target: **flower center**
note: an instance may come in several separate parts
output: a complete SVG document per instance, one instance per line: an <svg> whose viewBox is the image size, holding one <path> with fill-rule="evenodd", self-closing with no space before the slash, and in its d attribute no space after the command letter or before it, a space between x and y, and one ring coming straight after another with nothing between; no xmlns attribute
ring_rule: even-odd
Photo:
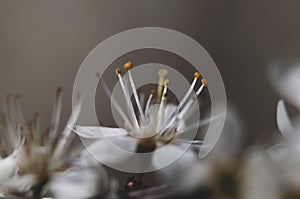
<svg viewBox="0 0 300 199"><path fill-rule="evenodd" d="M183 124L182 118L191 108L197 98L207 85L206 79L201 78L200 72L195 72L193 81L183 97L177 106L167 104L167 96L169 80L165 78L168 72L164 69L158 70L158 82L156 92L152 89L144 108L144 94L138 94L131 71L133 65L131 61L124 64L124 69L127 70L128 80L123 78L121 69L117 67L116 72L125 100L128 113L126 118L120 107L115 107L123 117L127 127L128 134L134 137L140 138L140 143L148 143L151 149L157 145L150 144L154 138L156 138L168 141L172 140L176 134L176 128ZM138 114L135 113L134 107L130 97L129 88L125 81L129 81L130 88L133 94L135 103L137 107ZM201 85L195 92L194 89L198 79L201 79ZM117 105L113 98L113 105ZM156 99L154 98L156 93Z"/></svg>

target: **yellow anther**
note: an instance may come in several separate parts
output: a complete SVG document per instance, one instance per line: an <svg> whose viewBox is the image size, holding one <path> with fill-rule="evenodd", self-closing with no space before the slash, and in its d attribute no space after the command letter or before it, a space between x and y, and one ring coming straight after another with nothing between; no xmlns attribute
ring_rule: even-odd
<svg viewBox="0 0 300 199"><path fill-rule="evenodd" d="M202 81L201 79L202 85L206 87L207 86L207 82L206 79L202 79Z"/></svg>
<svg viewBox="0 0 300 199"><path fill-rule="evenodd" d="M199 72L195 72L194 75L195 78L199 78L200 77L200 73Z"/></svg>
<svg viewBox="0 0 300 199"><path fill-rule="evenodd" d="M117 75L121 74L121 72L120 68L118 68L115 70L116 74Z"/></svg>
<svg viewBox="0 0 300 199"><path fill-rule="evenodd" d="M167 72L168 71L164 69L160 69L158 72L159 77L165 78L163 77L166 76Z"/></svg>
<svg viewBox="0 0 300 199"><path fill-rule="evenodd" d="M162 92L162 87L164 82L164 78L167 74L167 70L163 69L160 69L158 72L159 77L157 89L157 99L156 103L160 103L161 96Z"/></svg>
<svg viewBox="0 0 300 199"><path fill-rule="evenodd" d="M133 63L129 61L130 62L128 62L123 65L124 69L128 70L132 68L133 67Z"/></svg>

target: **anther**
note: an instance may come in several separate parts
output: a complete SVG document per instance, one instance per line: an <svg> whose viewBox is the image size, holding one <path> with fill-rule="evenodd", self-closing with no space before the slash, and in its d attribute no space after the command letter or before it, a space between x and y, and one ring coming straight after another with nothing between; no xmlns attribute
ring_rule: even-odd
<svg viewBox="0 0 300 199"><path fill-rule="evenodd" d="M130 62L128 62L123 65L124 69L128 70L132 68L133 67L133 63L129 61Z"/></svg>
<svg viewBox="0 0 300 199"><path fill-rule="evenodd" d="M207 86L207 82L206 79L202 79L201 81L203 86L206 87Z"/></svg>
<svg viewBox="0 0 300 199"><path fill-rule="evenodd" d="M199 78L200 77L200 73L199 72L195 72L194 75L195 78Z"/></svg>
<svg viewBox="0 0 300 199"><path fill-rule="evenodd" d="M120 68L118 68L115 70L116 74L117 75L121 74L121 72Z"/></svg>

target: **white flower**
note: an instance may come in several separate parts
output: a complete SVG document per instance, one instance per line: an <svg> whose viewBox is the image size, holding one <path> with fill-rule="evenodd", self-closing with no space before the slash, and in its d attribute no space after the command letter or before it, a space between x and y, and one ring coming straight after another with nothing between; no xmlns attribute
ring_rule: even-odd
<svg viewBox="0 0 300 199"><path fill-rule="evenodd" d="M287 154L287 146L289 147L297 145L296 143L300 141L300 136L296 129L300 127L298 127L297 120L291 119L287 110L286 103L292 105L295 109L299 111L300 99L300 94L297 89L300 82L300 62L293 61L289 60L285 60L279 61L273 63L270 68L270 79L272 84L274 88L282 99L278 100L276 112L276 120L277 126L284 139L282 143L276 145L270 148L271 155L278 160L282 160Z"/></svg>
<svg viewBox="0 0 300 199"><path fill-rule="evenodd" d="M20 107L19 98L20 97L8 96L6 100L4 101L3 110L4 124L0 126L0 182L0 186L15 175L17 171L17 162L20 155L20 150L22 146L23 141L23 137L21 131L21 127L23 119ZM2 192L1 189L0 187L0 192Z"/></svg>
<svg viewBox="0 0 300 199"><path fill-rule="evenodd" d="M240 179L236 179L238 174L244 165L240 163L244 160L241 160L240 153L242 149L242 143L243 139L244 127L242 122L241 117L238 113L235 108L230 105L227 112L223 129L220 137L217 143L209 157L195 164L189 164L189 166L186 170L186 174L180 179L178 188L179 188L181 192L193 192L193 190L204 188L208 186L211 192L215 192L223 197L225 196L230 198L230 195L225 194L235 194L240 191L235 191L241 187L235 187L242 183ZM228 186L227 189L234 189L232 190L221 190L227 188L222 186ZM228 176L228 178L223 178L223 176ZM218 197L212 197L215 198L220 198ZM225 182L222 182L223 179ZM227 185L221 184L223 183Z"/></svg>
<svg viewBox="0 0 300 199"><path fill-rule="evenodd" d="M243 179L241 183L242 184L241 189L242 197L240 198L246 199L250 199L254 198L261 199L280 199L280 188L278 172L277 168L274 163L270 158L266 152L255 149L254 151L250 151L245 157L245 161L243 171Z"/></svg>
<svg viewBox="0 0 300 199"><path fill-rule="evenodd" d="M294 106L300 108L300 92L298 92L300 83L300 61L296 61L290 60L286 59L288 60L283 60L275 62L271 65L269 74L272 85L279 95L281 97Z"/></svg>
<svg viewBox="0 0 300 199"><path fill-rule="evenodd" d="M278 101L277 105L276 120L278 128L284 139L281 143L274 146L269 150L272 158L279 164L280 171L279 175L281 179L281 187L284 199L299 196L300 180L300 158L299 154L300 150L300 136L299 132L300 128L299 112L300 108L300 94L299 90L300 76L300 62L296 61L286 60L273 65L271 69L271 80L279 96L283 98ZM288 104L296 110L298 114L291 119L285 105Z"/></svg>
<svg viewBox="0 0 300 199"><path fill-rule="evenodd" d="M67 195L77 189L78 198L86 198L98 193L96 187L98 183L99 176L98 172L89 165L80 163L87 160L72 157L69 148L74 134L71 133L71 129L66 126L62 132L58 132L62 102L62 91L58 88L54 102L51 125L46 133L42 133L39 126L39 116L35 114L33 118L30 122L26 123L19 105L17 98L13 98L4 107L4 114L6 122L6 132L3 132L10 144L7 148L11 151L15 151L11 155L4 159L0 159L0 180L6 172L6 181L0 181L0 187L1 192L9 194L21 194L25 197L40 198L46 192L45 188L48 184L53 185L56 181L61 187L51 186L50 192L59 198L58 196L61 189L65 189ZM81 107L81 98L79 94L75 103L72 114L66 125L74 125L78 117ZM68 176L81 176L80 172L86 173L84 181L74 181ZM78 186L86 188L88 192L85 190L79 191Z"/></svg>
<svg viewBox="0 0 300 199"><path fill-rule="evenodd" d="M131 73L132 63L129 62L123 65L128 74L128 80L124 80L120 69L115 70L119 80L127 107L128 116L124 112L112 95L104 82L101 83L105 91L111 99L112 104L124 121L124 128L93 127L85 126L79 126L71 127L80 137L91 139L99 139L86 149L105 164L109 165L124 165L128 168L137 164L141 164L141 173L147 168L160 168L183 154L187 145L191 144L192 148L199 150L203 142L199 140L186 140L177 138L185 133L198 128L199 125L203 125L209 123L211 119L206 119L202 121L187 125L186 119L195 108L194 106L198 96L204 89L207 83L205 79L201 79L201 84L197 91L193 92L194 89L200 76L199 72L195 72L193 81L178 105L167 103L168 88L169 80L165 80L167 71L162 69L158 71L159 78L157 90L155 99L155 91L151 91L144 107L143 98L138 96L133 78ZM134 161L133 154L140 153L149 153L154 152L152 156L150 157L151 161L146 159ZM137 106L138 114L136 114L129 95L129 89L125 81L129 81L130 86L133 93L134 99ZM197 159L195 154L190 151L186 151L192 155L186 155L191 163ZM132 152L125 155L119 152L119 148ZM112 148L112 143L117 146ZM212 117L215 119L221 115ZM159 153L155 152L159 149Z"/></svg>
<svg viewBox="0 0 300 199"><path fill-rule="evenodd" d="M300 62L288 60L284 60L282 61L274 62L270 70L270 76L271 82L274 88L282 99L278 100L276 112L276 120L277 126L284 139L283 143L276 145L270 149L271 151L275 151L278 153L283 153L282 156L286 153L284 153L286 145L297 145L295 143L300 141L300 134L298 133L299 125L299 118L295 117L291 119L287 110L286 104L290 104L295 110L299 111L300 105L300 92L298 92L298 86L300 82Z"/></svg>

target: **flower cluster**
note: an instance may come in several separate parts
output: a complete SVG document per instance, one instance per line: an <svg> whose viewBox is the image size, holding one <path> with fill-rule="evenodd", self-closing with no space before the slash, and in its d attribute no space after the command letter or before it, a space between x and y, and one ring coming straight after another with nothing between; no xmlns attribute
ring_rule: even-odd
<svg viewBox="0 0 300 199"><path fill-rule="evenodd" d="M59 130L59 126L62 103L62 90L58 88L54 102L52 120L49 128L44 133L40 130L39 117L36 113L29 122L25 121L23 114L21 110L19 97L15 96L9 96L5 102L3 107L4 123L1 127L1 144L0 151L1 155L0 164L0 190L3 195L12 195L19 196L23 198L40 198L44 195L52 195L58 198L71 197L72 192L76 191L77 196L71 198L84 198L89 196L94 193L98 185L98 172L82 159L72 156L72 152L69 147L74 136L69 128L66 127L61 133ZM80 112L81 102L81 98L79 95L67 125L74 125ZM80 191L76 190L76 186L81 186L87 190ZM79 179L82 174L89 178L81 178L78 182L72 180ZM63 188L65 193L61 194ZM87 176L95 176L92 178Z"/></svg>
<svg viewBox="0 0 300 199"><path fill-rule="evenodd" d="M163 69L158 71L158 81L156 90L151 90L146 101L145 94L137 91L132 72L133 62L124 63L125 74L117 67L116 73L125 104L125 111L119 104L117 100L111 93L104 81L100 78L101 86L110 99L113 106L123 120L124 126L120 128L116 128L97 126L81 126L76 123L81 107L81 98L78 94L72 114L63 131L59 131L59 125L62 106L62 90L58 89L55 96L52 116L50 127L44 132L40 131L39 117L36 113L28 123L24 118L18 96L8 96L3 105L3 122L0 126L0 191L1 197L8 198L16 197L37 199L42 197L67 198L87 198L95 196L102 191L106 193L105 198L118 198L119 187L116 178L109 179L103 168L94 158L110 167L119 166L132 170L135 176L129 178L121 195L127 198L203 198L207 199L220 198L257 198L272 199L299 198L300 194L300 151L299 116L291 117L290 110L299 111L300 95L297 91L297 87L300 82L300 62L285 62L273 65L270 70L270 77L272 84L280 97L277 104L276 119L278 129L281 134L280 142L272 146L255 144L245 147L243 143L244 126L237 111L229 104L228 108L224 128L216 146L209 156L204 159L197 158L197 152L209 144L206 140L194 139L183 139L184 135L218 119L221 115L215 115L195 123L189 124L190 117L194 111L198 101L198 96L207 88L207 82L198 72L194 72L194 78L182 98L176 103L169 103L169 84L173 83L167 79L167 71ZM73 151L71 145L73 138L76 134L93 142L84 149ZM146 189L143 185L143 175L149 171L156 171L155 176L159 185Z"/></svg>

